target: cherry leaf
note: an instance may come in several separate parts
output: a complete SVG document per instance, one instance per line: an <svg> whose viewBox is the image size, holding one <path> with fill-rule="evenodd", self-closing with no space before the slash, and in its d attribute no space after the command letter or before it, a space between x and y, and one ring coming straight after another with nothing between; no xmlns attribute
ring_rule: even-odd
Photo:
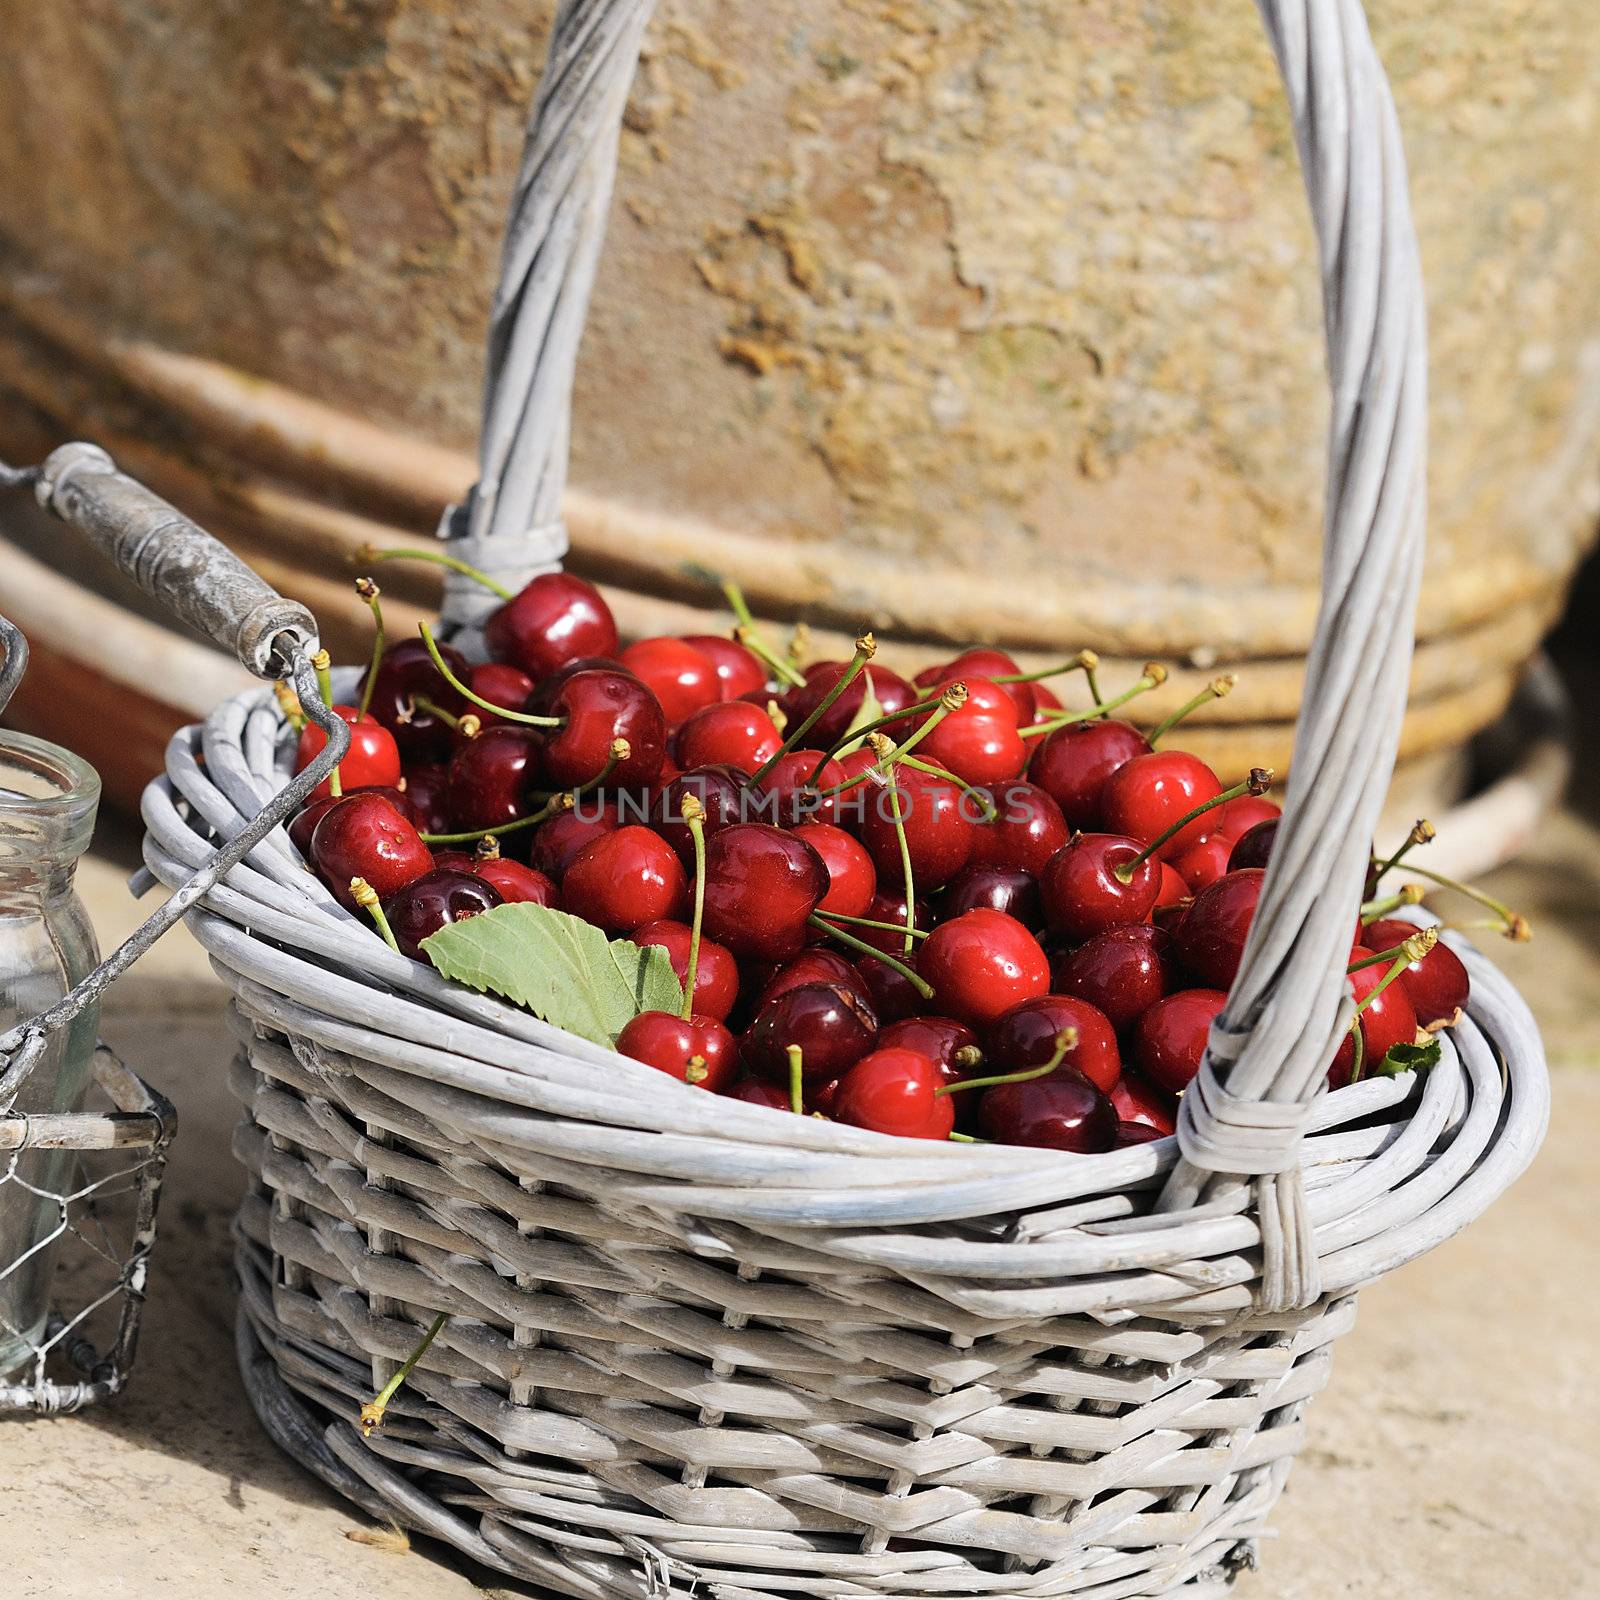
<svg viewBox="0 0 1600 1600"><path fill-rule="evenodd" d="M577 916L533 903L514 902L446 926L422 942L423 951L441 975L472 988L497 994L527 1009L549 1023L597 1043L610 1046L623 1027L642 1010L679 1011L684 993L663 948L639 946L625 940L609 941L601 930Z"/></svg>
<svg viewBox="0 0 1600 1600"><path fill-rule="evenodd" d="M837 751L835 757L851 753L861 747L863 739L855 736L859 730L865 728L883 716L886 712L874 693L870 666L863 668L864 690L862 702L846 729L846 741Z"/></svg>
<svg viewBox="0 0 1600 1600"><path fill-rule="evenodd" d="M1374 1070L1375 1075L1397 1076L1408 1071L1424 1071L1436 1065L1441 1055L1441 1047L1438 1039L1431 1039L1422 1044L1400 1043L1391 1046Z"/></svg>

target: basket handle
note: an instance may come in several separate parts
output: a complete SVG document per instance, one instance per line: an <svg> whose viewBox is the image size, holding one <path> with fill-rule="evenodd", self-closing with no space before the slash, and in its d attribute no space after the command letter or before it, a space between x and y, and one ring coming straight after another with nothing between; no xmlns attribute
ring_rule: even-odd
<svg viewBox="0 0 1600 1600"><path fill-rule="evenodd" d="M1287 92L1319 247L1331 393L1322 601L1311 645L1285 814L1241 968L1179 1122L1182 1159L1160 1201L1167 1210L1221 1201L1250 1179L1263 1231L1263 1304L1284 1306L1313 1299L1318 1289L1298 1171L1298 1143L1349 1011L1344 961L1375 822L1392 771L1405 699L1425 525L1426 347L1422 283L1396 115L1359 0L1257 0ZM566 0L559 13L516 193L490 341L482 483L471 499L466 530L482 560L498 545L518 571L555 561L566 545L559 520L576 349L604 223L621 122L650 0ZM446 615L471 622L493 601L453 585Z"/></svg>

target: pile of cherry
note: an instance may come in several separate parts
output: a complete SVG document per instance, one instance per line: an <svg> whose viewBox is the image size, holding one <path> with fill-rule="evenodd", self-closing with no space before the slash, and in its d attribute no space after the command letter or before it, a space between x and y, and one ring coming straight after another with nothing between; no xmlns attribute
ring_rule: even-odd
<svg viewBox="0 0 1600 1600"><path fill-rule="evenodd" d="M535 902L578 915L613 936L664 948L686 992L682 1015L644 1011L621 1031L618 1050L708 1091L908 1137L981 1139L1094 1153L1167 1135L1238 966L1278 823L1262 771L1229 791L1201 759L1160 743L1178 716L1147 735L1111 712L1165 676L1154 666L1125 694L1103 702L1089 651L1056 669L1085 682L1087 705L1074 711L999 650L970 649L908 681L877 664L867 635L851 660L805 664L768 644L748 620L728 637L649 638L622 648L611 612L594 586L567 574L544 574L505 600L485 627L491 662L475 665L428 635L384 645L376 587L362 579L379 627L359 706L338 707L353 736L333 793L326 782L289 826L293 840L334 894L413 959L441 927L507 902ZM1452 1019L1467 999L1467 973L1454 953L1388 912L1419 897L1415 886L1381 900L1376 866L1352 941L1349 978L1361 1008L1329 1075L1335 1088ZM304 723L297 758L303 768L325 741ZM1221 678L1185 710L1230 686Z"/></svg>

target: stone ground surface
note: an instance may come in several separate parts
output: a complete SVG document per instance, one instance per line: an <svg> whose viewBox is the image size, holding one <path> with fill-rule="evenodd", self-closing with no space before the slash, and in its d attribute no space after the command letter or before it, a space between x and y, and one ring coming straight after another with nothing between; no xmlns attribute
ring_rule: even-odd
<svg viewBox="0 0 1600 1600"><path fill-rule="evenodd" d="M1364 1296L1358 1328L1340 1347L1332 1387L1311 1409L1312 1442L1296 1470L1260 1574L1240 1585L1241 1600L1568 1600L1600 1594L1600 1428L1600 1273L1596 1273L1594 1211L1600 1204L1600 1005L1600 833L1594 816L1569 808L1520 863L1493 881L1539 925L1534 945L1496 948L1546 1024L1556 1079L1552 1135L1534 1169L1478 1226ZM7 1600L88 1600L105 1596L347 1600L452 1600L531 1593L484 1586L438 1550L375 1546L369 1522L291 1464L265 1439L242 1397L234 1369L227 1229L241 1178L228 1150L233 1111L221 1082L226 1051L216 989L194 946L177 933L121 986L103 1029L128 1060L179 1103L184 1123L172 1163L141 1360L132 1389L114 1405L74 1417L0 1424L7 1495L0 1594ZM135 920L117 866L94 858L84 877L105 940Z"/></svg>

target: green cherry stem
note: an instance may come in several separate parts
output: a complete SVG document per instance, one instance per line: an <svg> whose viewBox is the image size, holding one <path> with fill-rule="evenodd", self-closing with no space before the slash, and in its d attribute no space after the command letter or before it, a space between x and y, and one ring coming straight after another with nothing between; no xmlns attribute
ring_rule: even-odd
<svg viewBox="0 0 1600 1600"><path fill-rule="evenodd" d="M355 579L355 588L358 595L369 607L374 622L374 635L371 656L358 707L360 715L365 716L369 709L375 686L376 675L384 652L386 636L381 600L381 590L371 578L366 576Z"/></svg>
<svg viewBox="0 0 1600 1600"><path fill-rule="evenodd" d="M514 710L498 705L477 694L457 677L445 662L429 627L425 623L419 625L419 631L431 659L449 686L468 701L509 721L522 725L551 728L559 728L565 725L564 719L541 716Z"/></svg>
<svg viewBox="0 0 1600 1600"><path fill-rule="evenodd" d="M803 1050L799 1044L791 1044L786 1047L789 1072L789 1089L791 1109L795 1114L803 1114Z"/></svg>
<svg viewBox="0 0 1600 1600"><path fill-rule="evenodd" d="M1366 925L1384 919L1393 911L1406 906L1419 904L1425 896L1421 884L1405 884L1400 891L1390 895L1373 899L1362 904L1359 913L1362 924Z"/></svg>
<svg viewBox="0 0 1600 1600"><path fill-rule="evenodd" d="M348 884L349 892L358 905L369 913L378 931L388 945L398 953L399 946L376 892L364 878L354 876Z"/></svg>
<svg viewBox="0 0 1600 1600"><path fill-rule="evenodd" d="M434 716L453 731L466 738L474 738L481 730L481 720L471 712L458 717L425 696L413 695L408 698L409 714L420 712Z"/></svg>
<svg viewBox="0 0 1600 1600"><path fill-rule="evenodd" d="M359 1421L363 1436L367 1437L381 1425L388 1405L422 1357L427 1351L448 1319L448 1312L439 1312L420 1342L374 1399L361 1407Z"/></svg>
<svg viewBox="0 0 1600 1600"><path fill-rule="evenodd" d="M720 586L738 625L734 631L734 638L755 654L774 674L779 680L793 686L801 685L805 680L795 667L778 655L762 635L739 585L728 579Z"/></svg>
<svg viewBox="0 0 1600 1600"><path fill-rule="evenodd" d="M619 737L613 740L606 764L594 777L574 789L555 792L546 796L544 805L535 812L507 823L462 832L441 834L421 833L420 838L429 845L471 843L491 835L498 837L536 826L561 812L572 810L580 797L602 787L619 764L629 758L631 747L626 739Z"/></svg>
<svg viewBox="0 0 1600 1600"><path fill-rule="evenodd" d="M1099 659L1095 651L1084 649L1068 661L1047 668L1025 673L1017 673L993 676L990 681L1000 685L1016 683L1035 683L1076 671L1092 672L1098 667Z"/></svg>
<svg viewBox="0 0 1600 1600"><path fill-rule="evenodd" d="M835 759L846 746L853 746L865 741L868 736L923 712L937 710L942 703L943 691L939 694L908 706L901 710L887 713L865 724L848 731L831 747L826 751L808 779L808 784L814 786L829 760Z"/></svg>
<svg viewBox="0 0 1600 1600"><path fill-rule="evenodd" d="M1429 926L1396 945L1352 962L1346 968L1347 975L1373 966L1402 959L1406 965L1421 961L1437 944L1438 930Z"/></svg>
<svg viewBox="0 0 1600 1600"><path fill-rule="evenodd" d="M1375 883L1381 880L1384 875L1395 868L1410 850L1431 842L1436 836L1436 831L1431 822L1424 818L1417 821L1396 851L1381 864L1374 864L1373 878Z"/></svg>
<svg viewBox="0 0 1600 1600"><path fill-rule="evenodd" d="M903 924L847 915L835 912L822 911L816 914L831 923L837 923L852 927L858 926L876 930L901 934L906 931ZM913 929L913 938L924 939L930 937L929 931Z"/></svg>
<svg viewBox="0 0 1600 1600"><path fill-rule="evenodd" d="M1143 674L1128 690L1109 700L1097 699L1093 707L1083 710L1064 713L1048 721L1036 723L1019 730L1020 736L1025 739L1044 736L1074 723L1091 720L1104 716L1135 698L1156 688L1166 681L1167 674L1165 668L1154 662L1146 664Z"/></svg>
<svg viewBox="0 0 1600 1600"><path fill-rule="evenodd" d="M835 796L847 792L875 776L880 780L934 730L942 720L965 704L968 694L965 683L958 680L945 686L932 714L899 745L887 746L879 756L873 767L838 785L818 792L821 797ZM867 734L867 741L876 750L880 748L874 741L874 735ZM897 713L897 718L907 714Z"/></svg>
<svg viewBox="0 0 1600 1600"><path fill-rule="evenodd" d="M687 1022L692 1016L697 981L703 918L705 869L704 808L697 796L686 794L681 803L681 814L690 831L693 846L694 870L692 919L681 1018Z"/></svg>
<svg viewBox="0 0 1600 1600"><path fill-rule="evenodd" d="M326 708L332 710L334 704L331 680L331 657L326 649L319 649L311 658L311 663L315 671L319 693ZM333 798L341 797L343 792L340 767L336 765L328 777L329 793Z"/></svg>
<svg viewBox="0 0 1600 1600"><path fill-rule="evenodd" d="M959 789L977 804L982 821L986 823L995 822L999 814L990 797L983 789L971 784L949 769L914 756L903 755L898 763L915 770L948 782Z"/></svg>
<svg viewBox="0 0 1600 1600"><path fill-rule="evenodd" d="M1531 926L1525 917L1476 887L1448 877L1442 874L1410 864L1407 870L1442 887L1458 892L1494 913L1499 920L1498 926L1505 937L1515 942L1525 942L1532 937Z"/></svg>
<svg viewBox="0 0 1600 1600"><path fill-rule="evenodd" d="M872 632L866 631L856 640L853 657L846 670L807 716L793 728L787 730L782 742L774 753L753 772L747 785L755 788L782 758L800 745L804 737L826 713L860 674L876 653L876 644Z"/></svg>
<svg viewBox="0 0 1600 1600"><path fill-rule="evenodd" d="M890 773L888 784L892 815L901 865L905 900L905 910L902 954L909 958L912 954L917 930L915 924L915 881L905 822L909 801L902 804L904 792ZM879 735L874 738L889 743Z"/></svg>
<svg viewBox="0 0 1600 1600"><path fill-rule="evenodd" d="M984 1144L992 1142L981 1138L953 1130L946 1136L948 1141L969 1144Z"/></svg>
<svg viewBox="0 0 1600 1600"><path fill-rule="evenodd" d="M961 1080L940 1086L933 1091L936 1096L978 1088L988 1088L1007 1084L1025 1082L1045 1077L1058 1068L1067 1054L1078 1043L1078 1030L1073 1027L1066 1027L1057 1034L1054 1049L1050 1058L1038 1067L1007 1074Z"/></svg>
<svg viewBox="0 0 1600 1600"><path fill-rule="evenodd" d="M1191 809L1148 843L1133 860L1113 868L1113 875L1123 884L1128 884L1139 867L1165 844L1198 818L1232 800L1246 795L1259 796L1265 794L1273 781L1273 769L1253 768L1248 778Z"/></svg>
<svg viewBox="0 0 1600 1600"><path fill-rule="evenodd" d="M380 548L367 543L356 550L356 559L361 562L402 560L422 562L442 567L473 580L503 600L508 601L513 598L512 592L482 571L443 551L408 547Z"/></svg>
<svg viewBox="0 0 1600 1600"><path fill-rule="evenodd" d="M1226 697L1236 685L1237 677L1229 672L1215 678L1202 690L1167 716L1145 737L1152 750L1163 737L1195 711L1208 702Z"/></svg>
<svg viewBox="0 0 1600 1600"><path fill-rule="evenodd" d="M879 961L896 971L910 983L924 999L933 999L934 989L910 967L900 960L828 921L814 912L807 920L809 924L859 954Z"/></svg>
<svg viewBox="0 0 1600 1600"><path fill-rule="evenodd" d="M1359 1025L1361 1016L1383 992L1395 982L1416 957L1406 948L1415 942L1408 940L1383 977L1356 1006L1350 1026L1355 1038L1355 1058L1350 1079L1351 1085L1359 1080L1365 1065L1365 1051L1364 1036Z"/></svg>

